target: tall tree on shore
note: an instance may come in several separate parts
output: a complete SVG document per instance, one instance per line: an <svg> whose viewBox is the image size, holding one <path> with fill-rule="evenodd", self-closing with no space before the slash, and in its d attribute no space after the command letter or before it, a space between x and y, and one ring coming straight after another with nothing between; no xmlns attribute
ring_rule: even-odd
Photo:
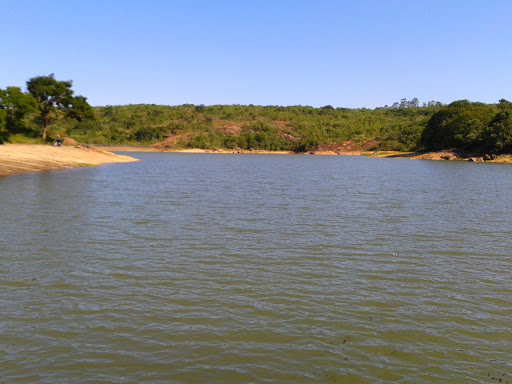
<svg viewBox="0 0 512 384"><path fill-rule="evenodd" d="M46 140L47 132L50 125L59 115L63 113L67 116L79 120L86 118L93 118L94 116L92 109L83 96L73 96L72 81L57 81L53 73L47 76L40 76L32 78L27 82L27 89L37 102L40 115L40 119L42 127L41 132L43 140Z"/></svg>

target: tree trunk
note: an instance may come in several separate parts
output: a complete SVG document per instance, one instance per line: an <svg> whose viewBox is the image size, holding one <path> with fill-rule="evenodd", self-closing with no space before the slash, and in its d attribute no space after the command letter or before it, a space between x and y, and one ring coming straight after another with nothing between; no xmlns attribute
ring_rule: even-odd
<svg viewBox="0 0 512 384"><path fill-rule="evenodd" d="M43 122L42 137L43 141L46 141L48 126L49 128L49 119L43 118Z"/></svg>

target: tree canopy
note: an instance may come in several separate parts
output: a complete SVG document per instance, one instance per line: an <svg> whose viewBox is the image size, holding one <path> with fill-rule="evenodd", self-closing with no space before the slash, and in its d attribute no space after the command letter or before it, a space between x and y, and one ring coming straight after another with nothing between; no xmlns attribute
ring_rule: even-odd
<svg viewBox="0 0 512 384"><path fill-rule="evenodd" d="M511 119L512 109L512 103L503 99L497 104L487 104L465 100L456 101L442 108L432 115L422 135L422 143L427 150L454 149L467 152L493 152L498 153L509 152L512 148L512 123Z"/></svg>
<svg viewBox="0 0 512 384"><path fill-rule="evenodd" d="M8 87L4 90L0 89L0 142L3 142L9 133L23 132L27 130L24 119L26 115L37 110L37 103L31 95L23 93L19 87Z"/></svg>
<svg viewBox="0 0 512 384"><path fill-rule="evenodd" d="M81 96L73 96L72 81L60 81L56 80L54 74L49 74L51 75L34 77L27 81L27 87L28 91L36 101L38 106L41 128L42 140L46 139L48 129L51 123L56 120L62 115L79 120L87 117L92 118L94 114L92 109L87 102L85 97Z"/></svg>

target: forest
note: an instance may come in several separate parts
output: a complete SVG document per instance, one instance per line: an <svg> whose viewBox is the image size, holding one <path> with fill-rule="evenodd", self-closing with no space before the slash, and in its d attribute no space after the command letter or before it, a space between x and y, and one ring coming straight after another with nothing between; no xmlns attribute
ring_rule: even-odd
<svg viewBox="0 0 512 384"><path fill-rule="evenodd" d="M429 151L450 149L465 153L512 153L512 103L503 98L496 105L461 100L445 105L435 101L420 104L416 98L411 100L403 99L388 106L372 109L335 108L329 105L318 108L308 106L198 105L187 104L176 106L150 105L135 105L91 107L84 96L74 96L71 81L58 81L52 75L33 78L27 81L27 93L17 86L0 89L0 142L50 142L57 137L70 137L81 143L101 145L157 145L162 149L200 148L205 149L280 150L303 152L321 149L327 150Z"/></svg>

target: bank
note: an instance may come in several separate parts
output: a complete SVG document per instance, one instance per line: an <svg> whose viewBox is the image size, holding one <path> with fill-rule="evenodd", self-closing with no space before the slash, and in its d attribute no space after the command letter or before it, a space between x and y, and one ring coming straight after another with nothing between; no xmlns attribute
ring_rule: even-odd
<svg viewBox="0 0 512 384"><path fill-rule="evenodd" d="M4 144L0 146L0 176L4 176L22 173L46 171L87 166L95 166L108 163L120 163L138 161L137 159L129 156L118 155L95 147L78 145L74 146L64 146L60 147L49 145L17 144Z"/></svg>

